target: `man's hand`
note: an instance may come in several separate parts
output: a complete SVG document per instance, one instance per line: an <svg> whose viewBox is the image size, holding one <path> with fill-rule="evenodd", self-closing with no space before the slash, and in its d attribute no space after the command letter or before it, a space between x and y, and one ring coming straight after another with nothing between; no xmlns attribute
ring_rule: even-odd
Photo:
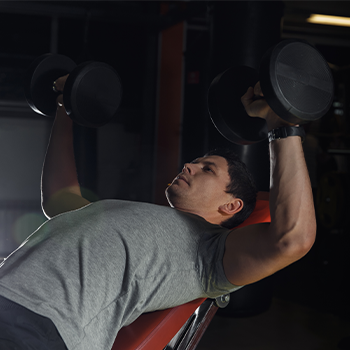
<svg viewBox="0 0 350 350"><path fill-rule="evenodd" d="M251 117L259 117L265 119L267 124L268 130L269 132L273 129L278 128L282 126L290 126L294 125L287 122L280 118L270 107L265 99L261 89L260 82L257 82L254 88L249 87L247 91L241 98L242 103L247 113Z"/></svg>

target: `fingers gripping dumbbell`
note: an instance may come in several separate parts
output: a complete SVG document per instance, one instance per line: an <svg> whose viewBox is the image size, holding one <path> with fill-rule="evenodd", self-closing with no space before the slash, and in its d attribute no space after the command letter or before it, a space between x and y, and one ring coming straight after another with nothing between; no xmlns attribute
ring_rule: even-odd
<svg viewBox="0 0 350 350"><path fill-rule="evenodd" d="M265 120L258 118L251 118L247 115L241 102L241 98L246 92L249 86L254 86L259 80L264 97L271 108L279 117L292 124L302 124L319 119L328 111L332 103L334 86L332 73L325 59L314 47L304 41L294 40L284 40L266 52L261 61L259 72L251 67L244 66L234 67L227 70L214 79L208 91L208 107L211 119L220 133L231 142L238 144L252 144L264 140L267 136L268 132Z"/></svg>
<svg viewBox="0 0 350 350"><path fill-rule="evenodd" d="M65 84L66 81L69 76L69 74L66 75L62 77L59 77L58 79L53 82L53 91L57 93L63 93Z"/></svg>
<svg viewBox="0 0 350 350"><path fill-rule="evenodd" d="M118 73L110 66L104 63L98 62L86 62L77 66L74 61L67 57L62 55L47 54L37 58L30 66L27 72L24 89L27 101L31 108L36 112L45 116L55 116L56 110L56 100L60 89L55 88L54 84L57 79L68 74L70 74L64 84L63 95L63 99L67 113L77 123L84 126L93 127L99 127L111 121L115 115L120 105L122 94L122 87Z"/></svg>

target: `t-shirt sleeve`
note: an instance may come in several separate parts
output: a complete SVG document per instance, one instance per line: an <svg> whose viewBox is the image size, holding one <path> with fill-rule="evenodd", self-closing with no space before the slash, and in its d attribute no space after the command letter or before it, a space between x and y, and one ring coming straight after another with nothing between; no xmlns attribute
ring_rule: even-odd
<svg viewBox="0 0 350 350"><path fill-rule="evenodd" d="M230 231L218 235L214 235L208 240L203 243L198 254L204 254L208 258L201 260L205 262L202 267L202 286L207 296L213 298L224 294L233 292L241 288L243 286L237 286L230 283L226 277L223 266L223 257L224 255L226 238ZM241 224L237 228L260 223L267 223L271 222L268 198L257 199L256 207L250 216Z"/></svg>

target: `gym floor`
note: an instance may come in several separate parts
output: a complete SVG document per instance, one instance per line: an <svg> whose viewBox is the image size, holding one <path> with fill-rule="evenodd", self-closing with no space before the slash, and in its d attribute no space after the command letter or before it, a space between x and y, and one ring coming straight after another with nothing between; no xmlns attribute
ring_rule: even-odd
<svg viewBox="0 0 350 350"><path fill-rule="evenodd" d="M214 317L198 346L197 350L317 350L350 350L350 287L346 280L346 276L349 276L349 270L348 254L342 254L348 250L349 233L347 232L344 240L339 236L326 238L322 244L318 244L308 255L298 262L278 273L273 278L273 287L271 303L267 310L253 316L239 317L224 315L219 311ZM338 250L332 249L332 244L334 240ZM333 254L328 253L333 250Z"/></svg>

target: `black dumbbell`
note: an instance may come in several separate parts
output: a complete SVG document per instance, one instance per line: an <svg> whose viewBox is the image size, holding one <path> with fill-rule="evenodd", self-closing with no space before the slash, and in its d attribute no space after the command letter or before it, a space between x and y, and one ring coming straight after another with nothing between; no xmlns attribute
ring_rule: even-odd
<svg viewBox="0 0 350 350"><path fill-rule="evenodd" d="M241 102L241 98L246 92L249 86L254 86L260 80L261 88L267 102L274 112L286 121L295 124L302 124L319 119L326 114L332 104L334 93L334 87L333 76L328 64L322 55L312 46L305 41L295 40L284 40L267 51L263 57L258 71L250 67L242 66L230 68L215 78L208 91L208 107L211 119L220 133L231 142L243 145L251 144L265 140L268 132L265 120L258 118L252 118L247 115Z"/></svg>
<svg viewBox="0 0 350 350"><path fill-rule="evenodd" d="M56 112L56 101L58 94L54 89L54 83L58 78L69 74L64 87L63 96L64 103L67 113L78 124L89 127L99 127L111 121L115 115L120 105L122 94L122 87L118 73L110 66L101 62L86 62L77 66L74 61L63 55L49 54L45 54L33 61L27 72L24 89L27 102L34 111L45 116L54 117Z"/></svg>

